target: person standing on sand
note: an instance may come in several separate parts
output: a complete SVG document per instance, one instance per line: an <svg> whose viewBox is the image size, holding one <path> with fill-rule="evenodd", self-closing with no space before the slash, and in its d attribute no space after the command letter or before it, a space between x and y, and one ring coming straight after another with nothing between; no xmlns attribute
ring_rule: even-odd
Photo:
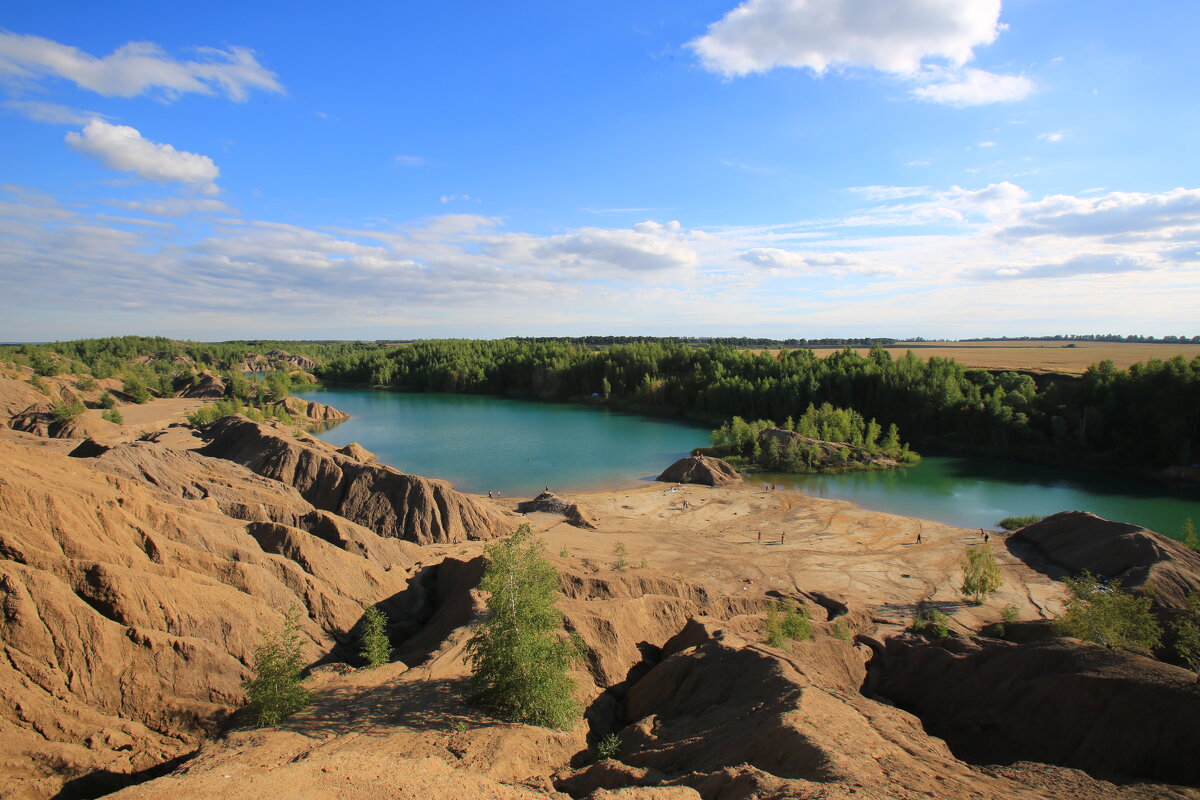
<svg viewBox="0 0 1200 800"><path fill-rule="evenodd" d="M916 544L919 544L918 545L922 543L922 533L919 529L916 539Z"/></svg>
<svg viewBox="0 0 1200 800"><path fill-rule="evenodd" d="M762 539L762 532L760 529L757 534L757 539L758 543L761 543Z"/></svg>
<svg viewBox="0 0 1200 800"><path fill-rule="evenodd" d="M785 532L781 531L780 538L780 544L781 546L784 542L785 536Z"/></svg>

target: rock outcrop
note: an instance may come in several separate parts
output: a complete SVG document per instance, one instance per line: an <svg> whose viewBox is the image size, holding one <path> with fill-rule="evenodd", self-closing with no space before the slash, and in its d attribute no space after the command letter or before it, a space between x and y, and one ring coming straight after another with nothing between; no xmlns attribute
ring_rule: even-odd
<svg viewBox="0 0 1200 800"><path fill-rule="evenodd" d="M1076 574L1085 570L1109 580L1118 580L1127 591L1140 592L1152 584L1154 601L1157 606L1168 609L1185 609L1187 595L1200 590L1200 554L1177 541L1132 524L1112 521L1081 511L1059 512L1021 529L1010 538L1013 544L1030 544L1044 557L1068 572Z"/></svg>
<svg viewBox="0 0 1200 800"><path fill-rule="evenodd" d="M474 498L455 491L445 482L409 475L383 465L362 463L329 447L297 439L277 429L258 424L240 416L228 416L208 425L201 433L211 441L201 451L204 455L234 461L265 477L293 487L314 507L340 515L383 536L404 539L422 544L492 538L514 531L512 519Z"/></svg>
<svg viewBox="0 0 1200 800"><path fill-rule="evenodd" d="M307 421L323 423L343 421L350 418L349 414L331 406L297 397L288 397L276 404L280 408L287 413L301 418Z"/></svg>
<svg viewBox="0 0 1200 800"><path fill-rule="evenodd" d="M370 463L376 460L376 455L360 445L356 442L352 442L338 449L338 452L344 455L362 463Z"/></svg>
<svg viewBox="0 0 1200 800"><path fill-rule="evenodd" d="M1099 776L1114 775L1188 784L1200 784L1200 761L1195 758L1195 725L1200 716L1200 687L1192 672L1144 657L1070 639L1056 639L1019 645L993 640L953 641L953 647L905 639L892 639L880 659L877 692L920 716L928 732L946 740L959 757L978 763L1010 763L1021 760L1033 760L1082 769Z"/></svg>
<svg viewBox="0 0 1200 800"><path fill-rule="evenodd" d="M721 459L701 454L697 454L678 460L657 477L656 481L696 484L712 486L723 486L742 481L740 474L728 463Z"/></svg>
<svg viewBox="0 0 1200 800"><path fill-rule="evenodd" d="M595 528L595 520L586 514L577 502L556 495L548 491L544 491L532 500L518 503L518 511L522 513L531 513L540 512L563 515L571 525L583 528Z"/></svg>

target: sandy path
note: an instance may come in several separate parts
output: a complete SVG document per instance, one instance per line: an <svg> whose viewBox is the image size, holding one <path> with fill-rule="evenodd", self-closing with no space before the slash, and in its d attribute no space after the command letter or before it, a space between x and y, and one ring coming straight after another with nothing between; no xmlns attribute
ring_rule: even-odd
<svg viewBox="0 0 1200 800"><path fill-rule="evenodd" d="M980 608L963 601L958 589L962 579L960 564L965 547L983 542L980 531L862 509L846 501L822 499L787 490L768 491L751 485L715 489L707 487L657 485L622 491L582 494L575 497L598 522L595 530L579 529L550 514L529 514L524 519L547 540L551 554L565 547L571 555L614 561L617 542L624 543L630 568L636 568L644 558L649 565L705 583L722 592L804 591L821 593L869 610L878 623L888 627L907 624L918 602L931 603L952 616L956 627L964 630L999 620L1005 604L1017 605L1022 619L1043 618L1061 613L1062 585L1029 566L1007 549L1004 535L991 530L991 542L1004 568L1005 586ZM513 503L497 501L511 510Z"/></svg>

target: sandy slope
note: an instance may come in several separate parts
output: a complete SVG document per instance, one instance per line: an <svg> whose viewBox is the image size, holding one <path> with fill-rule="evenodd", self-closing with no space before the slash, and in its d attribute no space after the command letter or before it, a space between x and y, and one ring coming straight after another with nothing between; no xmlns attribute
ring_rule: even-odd
<svg viewBox="0 0 1200 800"><path fill-rule="evenodd" d="M907 624L917 603L930 603L952 615L956 629L964 630L1000 619L1000 609L1010 603L1017 606L1023 619L1049 618L1061 611L1062 587L1007 552L1004 535L989 531L993 548L1004 567L1005 586L981 608L964 602L957 588L961 583L961 560L966 546L983 543L980 531L862 509L849 502L811 497L795 491L767 490L751 485L721 488L657 485L647 488L579 495L575 497L597 523L594 531L577 528L550 514L529 514L524 519L545 538L553 554L566 547L569 554L614 561L617 542L625 544L627 563L635 570L644 558L650 566L710 585L721 593L814 592L866 609L884 627ZM515 508L508 500L495 502Z"/></svg>

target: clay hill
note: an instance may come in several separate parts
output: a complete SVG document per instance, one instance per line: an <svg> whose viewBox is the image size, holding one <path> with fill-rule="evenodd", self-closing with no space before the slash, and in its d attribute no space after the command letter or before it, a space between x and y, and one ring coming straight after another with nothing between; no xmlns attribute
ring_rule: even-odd
<svg viewBox="0 0 1200 800"><path fill-rule="evenodd" d="M745 486L660 485L580 496L593 528L579 528L559 513L528 514L558 569L566 627L583 645L574 673L583 715L569 731L500 723L466 703L467 640L485 605L479 586L485 541L513 530L515 503L463 495L442 482L411 476L377 463L361 448L336 449L304 434L234 416L193 432L171 427L148 439L90 448L3 428L0 442L0 798L92 798L112 789L121 800L177 800L181 797L353 799L760 800L971 798L978 800L1200 798L1193 754L1200 688L1183 668L1062 638L1016 643L979 635L1011 603L1032 625L1061 611L1063 592L1051 556L1074 569L1139 569L1132 561L1104 560L1131 532L1107 527L1069 548L1073 528L1049 526L1036 546L1017 538L999 552L1006 585L983 607L962 603L955 587L963 548L978 532L857 509L852 504ZM257 730L239 710L254 651L292 605L300 610L313 703L277 727ZM368 604L388 614L392 662L362 670L355 654L359 622ZM813 636L774 647L764 643L764 616L776 601L806 610ZM1189 556L1146 531L1154 580L1200 578ZM952 636L933 642L901 631L914 609L931 604L952 615ZM609 758L596 758L597 745L611 735ZM690 459L720 475L717 459ZM612 557L618 543L636 568Z"/></svg>
<svg viewBox="0 0 1200 800"><path fill-rule="evenodd" d="M515 526L492 508L454 490L447 483L409 475L376 463L365 463L313 439L298 439L276 428L258 424L240 416L229 416L206 426L200 434L210 442L200 451L204 455L236 462L256 473L294 488L303 498L317 508L330 511L372 529L382 536L409 540L423 544L453 542L511 533Z"/></svg>
<svg viewBox="0 0 1200 800"><path fill-rule="evenodd" d="M1049 561L1071 574L1086 570L1105 579L1118 582L1127 590L1139 593L1149 590L1156 606L1167 609L1183 609L1189 594L1200 591L1200 554L1179 542L1132 524L1110 521L1086 512L1072 511L1058 513L1019 530L1012 538L1013 543L1029 545Z"/></svg>
<svg viewBox="0 0 1200 800"><path fill-rule="evenodd" d="M696 454L678 460L657 477L656 481L703 485L717 487L741 482L743 477L728 463L721 459L701 454Z"/></svg>

